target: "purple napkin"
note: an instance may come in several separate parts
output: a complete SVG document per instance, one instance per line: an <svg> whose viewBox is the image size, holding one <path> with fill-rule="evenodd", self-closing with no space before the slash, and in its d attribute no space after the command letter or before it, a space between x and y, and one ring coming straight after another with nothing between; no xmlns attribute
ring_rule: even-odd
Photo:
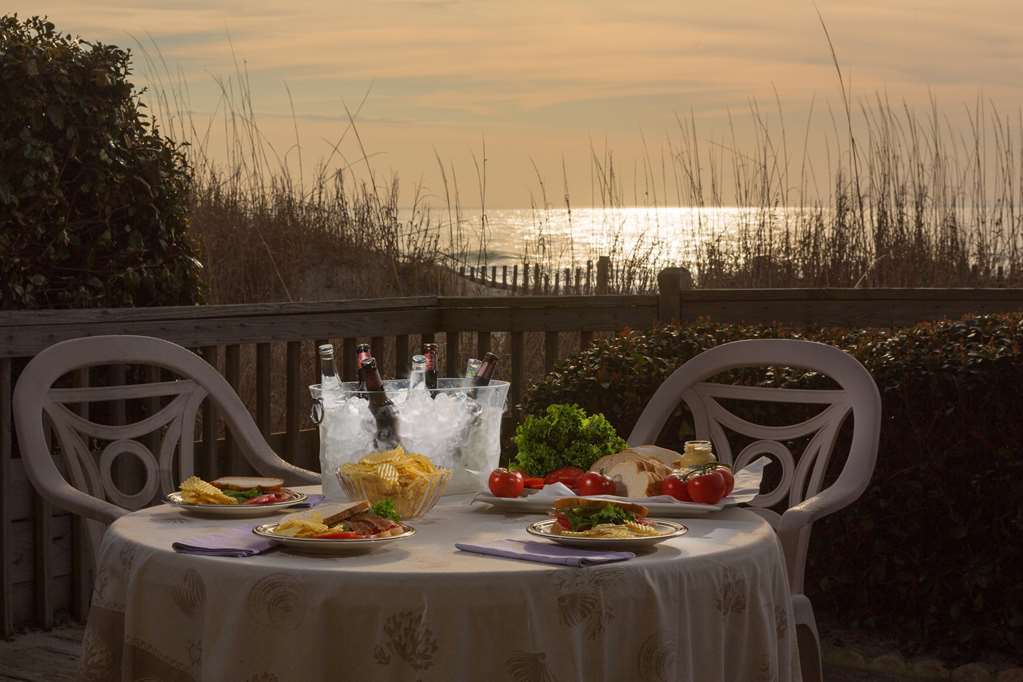
<svg viewBox="0 0 1023 682"><path fill-rule="evenodd" d="M307 508L311 508L316 506L323 502L326 498L326 496L322 494L308 494L306 502L294 505L290 508L294 509Z"/></svg>
<svg viewBox="0 0 1023 682"><path fill-rule="evenodd" d="M527 561L579 567L628 560L636 557L633 552L587 550L549 543L508 539L481 544L455 543L456 548L463 551Z"/></svg>
<svg viewBox="0 0 1023 682"><path fill-rule="evenodd" d="M221 557L247 557L261 554L273 548L275 544L271 540L254 535L250 527L227 528L178 542L174 542L172 546L175 551L182 553Z"/></svg>

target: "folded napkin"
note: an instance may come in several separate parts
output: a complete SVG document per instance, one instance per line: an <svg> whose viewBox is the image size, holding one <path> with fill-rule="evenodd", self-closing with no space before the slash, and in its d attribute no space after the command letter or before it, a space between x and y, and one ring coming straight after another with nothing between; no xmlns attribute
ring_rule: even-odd
<svg viewBox="0 0 1023 682"><path fill-rule="evenodd" d="M637 556L631 552L589 550L569 547L550 543L506 539L481 544L471 543L455 543L456 548L463 551L527 561L579 567L628 560Z"/></svg>
<svg viewBox="0 0 1023 682"><path fill-rule="evenodd" d="M311 508L317 506L325 500L326 496L322 494L308 494L306 501L292 506L291 509Z"/></svg>
<svg viewBox="0 0 1023 682"><path fill-rule="evenodd" d="M261 554L273 548L275 544L271 540L255 535L248 526L238 528L225 528L171 544L174 550L181 553L221 557L247 557Z"/></svg>

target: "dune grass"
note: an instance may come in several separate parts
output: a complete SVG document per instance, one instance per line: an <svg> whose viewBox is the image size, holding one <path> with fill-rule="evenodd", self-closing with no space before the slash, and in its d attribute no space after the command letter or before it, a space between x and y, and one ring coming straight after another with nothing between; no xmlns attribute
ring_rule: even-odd
<svg viewBox="0 0 1023 682"><path fill-rule="evenodd" d="M839 113L811 104L798 136L788 133L780 101L770 115L754 103L747 112L755 140L741 143L734 130L722 141L699 132L695 115L677 120L658 151L645 153L631 174L622 173L611 149L591 151L592 205L605 209L607 235L596 252L576 242L568 175L563 169L561 201L550 201L547 181L536 169L532 230L522 237L522 261L540 265L546 277L604 255L612 257L612 293L654 291L658 269L671 264L689 267L698 287L1020 286L1023 279L1021 233L1023 217L1023 113L1009 118L981 99L968 109L969 130L953 128L935 102L923 114L879 94L856 100L847 89L836 57L835 66L842 95ZM210 303L465 292L453 269L487 264L490 227L486 210L486 152L474 156L472 201L484 207L469 224L454 166L437 157L441 183L435 195L419 185L404 199L397 178L379 176L357 130L360 106L344 110L347 121L312 178L301 175L303 151L296 118L295 144L279 151L261 133L245 68L239 63L233 76L216 79L221 94L216 113L200 124L193 115L186 79L168 66L156 45L139 46L150 89L147 95L165 133L185 144L195 175L191 230L203 256ZM690 206L695 219L686 234L627 234L615 213L639 204L655 211L673 206ZM810 151L812 136L819 133L819 119L825 119L826 168L815 167ZM213 126L222 128L223 151L209 148ZM573 226L568 235L551 233L555 216Z"/></svg>

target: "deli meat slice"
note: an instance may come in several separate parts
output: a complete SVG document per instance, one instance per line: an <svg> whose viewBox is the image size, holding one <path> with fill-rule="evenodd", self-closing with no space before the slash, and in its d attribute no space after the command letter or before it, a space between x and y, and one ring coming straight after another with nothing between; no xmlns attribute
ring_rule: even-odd
<svg viewBox="0 0 1023 682"><path fill-rule="evenodd" d="M371 513L361 513L345 520L345 523L351 526L353 530L357 532L375 535L389 530L397 526L393 521L379 517Z"/></svg>

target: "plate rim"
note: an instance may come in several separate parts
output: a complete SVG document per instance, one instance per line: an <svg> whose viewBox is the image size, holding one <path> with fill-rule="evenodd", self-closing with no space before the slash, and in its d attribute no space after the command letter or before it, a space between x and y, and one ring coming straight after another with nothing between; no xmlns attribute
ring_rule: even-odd
<svg viewBox="0 0 1023 682"><path fill-rule="evenodd" d="M689 531L688 525L676 522L658 519L652 519L653 523L675 527L671 533L654 536L643 536L623 538L600 538L565 536L541 532L535 527L543 525L549 526L556 522L556 518L532 522L525 528L530 535L556 541L564 540L577 541L583 541L589 544L623 543L662 541L686 535Z"/></svg>
<svg viewBox="0 0 1023 682"><path fill-rule="evenodd" d="M172 495L181 495L181 490L172 491L163 496L164 502L175 507L192 510L229 510L244 509L248 510L286 508L309 500L308 494L288 488L281 488L296 496L292 499L264 505L247 505L241 504L237 505L217 504L194 504L172 499Z"/></svg>
<svg viewBox="0 0 1023 682"><path fill-rule="evenodd" d="M316 538L281 536L265 530L266 527L279 525L281 521L258 524L251 529L254 535L284 544L293 543L297 545L333 546L341 547L346 545L353 546L381 543L408 538L416 535L416 529L403 522L399 522L406 530L403 534L374 538Z"/></svg>

